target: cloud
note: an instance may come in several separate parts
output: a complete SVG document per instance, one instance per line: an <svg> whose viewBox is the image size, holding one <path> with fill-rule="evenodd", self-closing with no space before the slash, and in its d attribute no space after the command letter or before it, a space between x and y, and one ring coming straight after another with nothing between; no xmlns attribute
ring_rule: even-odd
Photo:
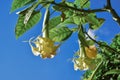
<svg viewBox="0 0 120 80"><path fill-rule="evenodd" d="M88 31L89 36L94 39L95 39L95 31L90 29Z"/></svg>

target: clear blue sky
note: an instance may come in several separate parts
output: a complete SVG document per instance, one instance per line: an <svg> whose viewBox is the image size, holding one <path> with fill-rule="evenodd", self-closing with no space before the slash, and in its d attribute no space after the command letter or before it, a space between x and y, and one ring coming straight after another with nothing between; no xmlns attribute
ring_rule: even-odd
<svg viewBox="0 0 120 80"><path fill-rule="evenodd" d="M78 47L77 42L77 35L73 34L72 37L61 46L60 50L56 56L52 59L48 59L44 60L39 57L37 57L33 55L29 46L27 43L24 43L21 41L28 40L32 37L40 34L42 24L41 22L38 24L17 40L15 38L14 30L18 15L14 14L16 13L9 14L10 9L12 1L13 0L1 0L0 3L0 46L0 80L80 80L80 78L82 74L82 72L78 71L74 71L73 67L73 63L71 62L71 58L72 58L75 51L77 51ZM111 42L111 40L114 36L116 34L120 32L120 26L118 26L118 24L111 19L111 15L108 13L104 13L102 14L98 14L99 18L100 17L106 18L105 24L95 33L98 35L98 39L106 41ZM103 7L106 0L91 0L92 2L92 7L95 8ZM117 11L120 15L120 5L119 7L120 0L112 0L112 5Z"/></svg>

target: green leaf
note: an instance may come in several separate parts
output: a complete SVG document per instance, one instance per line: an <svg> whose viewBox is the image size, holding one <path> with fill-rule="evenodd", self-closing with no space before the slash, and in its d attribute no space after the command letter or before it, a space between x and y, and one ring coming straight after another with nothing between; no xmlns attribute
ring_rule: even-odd
<svg viewBox="0 0 120 80"><path fill-rule="evenodd" d="M61 23L61 16L56 16L58 17L55 17L50 20L49 21L48 26L49 24L49 29L51 29L55 27L59 24Z"/></svg>
<svg viewBox="0 0 120 80"><path fill-rule="evenodd" d="M119 76L118 75L117 80L120 80L120 73Z"/></svg>
<svg viewBox="0 0 120 80"><path fill-rule="evenodd" d="M61 26L66 26L70 24L74 24L73 17L68 17L70 18L65 19L63 23L62 21L58 26L58 27Z"/></svg>
<svg viewBox="0 0 120 80"><path fill-rule="evenodd" d="M98 18L98 24L91 24L90 22L90 28L93 29L98 29L101 25L102 27L102 23L103 24L105 20L102 18Z"/></svg>
<svg viewBox="0 0 120 80"><path fill-rule="evenodd" d="M24 33L30 29L36 24L39 22L41 16L40 12L38 12L34 11L31 16L27 24L24 24L25 14L26 13L20 13L19 16L16 26L15 31L16 38L18 38L24 34Z"/></svg>
<svg viewBox="0 0 120 80"><path fill-rule="evenodd" d="M78 16L74 16L73 19L75 24L80 25L80 17Z"/></svg>
<svg viewBox="0 0 120 80"><path fill-rule="evenodd" d="M37 0L13 0L12 7L11 6L11 11L9 12L12 12L24 6L32 3L36 1Z"/></svg>
<svg viewBox="0 0 120 80"><path fill-rule="evenodd" d="M67 39L71 36L72 32L68 27L57 27L55 28L50 30L49 37L54 41L59 42L63 41Z"/></svg>
<svg viewBox="0 0 120 80"><path fill-rule="evenodd" d="M90 13L92 14L88 14L85 18L87 22L88 20L89 25L90 23L90 28L93 29L97 29L102 25L105 20L102 18L97 18L95 14L94 13Z"/></svg>
<svg viewBox="0 0 120 80"><path fill-rule="evenodd" d="M67 10L62 13L64 13L66 18L68 18L74 14L73 10Z"/></svg>
<svg viewBox="0 0 120 80"><path fill-rule="evenodd" d="M30 18L34 10L39 4L39 2L35 2L37 3L33 4L27 12L25 16L24 23L26 25Z"/></svg>
<svg viewBox="0 0 120 80"><path fill-rule="evenodd" d="M67 2L66 0L65 4L71 7L75 7L74 6L73 2Z"/></svg>
<svg viewBox="0 0 120 80"><path fill-rule="evenodd" d="M79 8L89 8L90 6L90 1L88 0L75 0L74 4Z"/></svg>
<svg viewBox="0 0 120 80"><path fill-rule="evenodd" d="M89 40L86 41L89 46L92 45L96 44L93 42L95 41Z"/></svg>
<svg viewBox="0 0 120 80"><path fill-rule="evenodd" d="M82 25L86 23L86 21L84 17L82 16L73 16L74 23L78 25L82 24Z"/></svg>
<svg viewBox="0 0 120 80"><path fill-rule="evenodd" d="M120 69L116 70L117 69L113 69L111 70L110 70L103 75L105 75L116 74L120 74Z"/></svg>

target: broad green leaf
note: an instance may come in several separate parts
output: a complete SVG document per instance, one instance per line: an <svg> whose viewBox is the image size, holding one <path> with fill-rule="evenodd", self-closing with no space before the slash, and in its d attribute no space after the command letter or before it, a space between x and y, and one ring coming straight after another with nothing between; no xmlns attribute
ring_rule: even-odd
<svg viewBox="0 0 120 80"><path fill-rule="evenodd" d="M33 4L27 12L25 16L24 23L24 24L28 24L27 23L29 20L34 10L39 4L39 2L35 2L37 3Z"/></svg>
<svg viewBox="0 0 120 80"><path fill-rule="evenodd" d="M59 24L61 23L61 17L59 16L55 17L54 17L50 20L49 21L48 26L49 24L49 29L51 29L55 27Z"/></svg>
<svg viewBox="0 0 120 80"><path fill-rule="evenodd" d="M35 1L37 0L13 0L12 7L11 8L11 12L12 12L24 6L34 2Z"/></svg>
<svg viewBox="0 0 120 80"><path fill-rule="evenodd" d="M74 23L78 25L82 24L82 25L86 23L87 22L83 16L73 16Z"/></svg>
<svg viewBox="0 0 120 80"><path fill-rule="evenodd" d="M68 6L73 7L74 7L74 6L73 2L66 2L68 1L65 2Z"/></svg>
<svg viewBox="0 0 120 80"><path fill-rule="evenodd" d="M63 41L67 39L71 36L72 32L69 28L65 27L57 27L55 28L50 30L49 37L54 41L59 42Z"/></svg>
<svg viewBox="0 0 120 80"><path fill-rule="evenodd" d="M97 18L95 14L94 13L90 13L92 14L89 14L85 17L86 21L90 24L90 28L93 29L97 29L102 25L105 20L102 18Z"/></svg>
<svg viewBox="0 0 120 80"><path fill-rule="evenodd" d="M95 41L89 40L86 41L89 46L92 45L96 44L93 42Z"/></svg>
<svg viewBox="0 0 120 80"><path fill-rule="evenodd" d="M73 10L67 10L62 13L64 13L66 18L68 18L74 14Z"/></svg>
<svg viewBox="0 0 120 80"><path fill-rule="evenodd" d="M80 17L78 16L74 16L73 19L75 24L80 25Z"/></svg>
<svg viewBox="0 0 120 80"><path fill-rule="evenodd" d="M18 38L24 34L24 33L30 29L36 24L39 22L41 16L40 12L38 12L34 11L31 16L27 24L24 24L25 14L26 13L23 13L19 14L19 17L16 25L15 32L16 38Z"/></svg>
<svg viewBox="0 0 120 80"><path fill-rule="evenodd" d="M97 18L98 20L98 24L91 24L90 22L90 28L93 29L98 29L101 25L102 27L102 23L103 24L105 20L102 18Z"/></svg>
<svg viewBox="0 0 120 80"><path fill-rule="evenodd" d="M89 14L85 17L88 22L92 24L97 25L99 24L99 22L95 16L97 16L93 13L91 13Z"/></svg>
<svg viewBox="0 0 120 80"><path fill-rule="evenodd" d="M120 74L120 69L116 70L117 69L113 69L111 70L110 70L103 75L105 75L116 74Z"/></svg>
<svg viewBox="0 0 120 80"><path fill-rule="evenodd" d="M58 26L58 27L61 26L66 26L70 24L74 24L73 17L68 17L70 18L65 19L63 23L62 21Z"/></svg>
<svg viewBox="0 0 120 80"><path fill-rule="evenodd" d="M89 8L90 6L90 1L88 0L75 0L74 4L79 8Z"/></svg>

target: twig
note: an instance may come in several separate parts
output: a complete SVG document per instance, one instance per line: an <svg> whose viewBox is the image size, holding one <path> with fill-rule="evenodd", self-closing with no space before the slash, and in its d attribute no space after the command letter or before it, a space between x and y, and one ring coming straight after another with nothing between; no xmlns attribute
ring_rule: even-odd
<svg viewBox="0 0 120 80"><path fill-rule="evenodd" d="M113 21L114 19L117 23L118 21L119 26L120 24L120 17L117 13L112 7L111 2L110 0L107 0L107 3L106 8L108 12L110 12L113 17Z"/></svg>
<svg viewBox="0 0 120 80"><path fill-rule="evenodd" d="M107 11L103 8L104 9L96 9L90 10L78 9L70 6L64 5L66 6L59 4L58 4L54 2L50 3L53 4L54 4L64 8L68 8L76 11L83 12L91 13L98 12L102 12Z"/></svg>

